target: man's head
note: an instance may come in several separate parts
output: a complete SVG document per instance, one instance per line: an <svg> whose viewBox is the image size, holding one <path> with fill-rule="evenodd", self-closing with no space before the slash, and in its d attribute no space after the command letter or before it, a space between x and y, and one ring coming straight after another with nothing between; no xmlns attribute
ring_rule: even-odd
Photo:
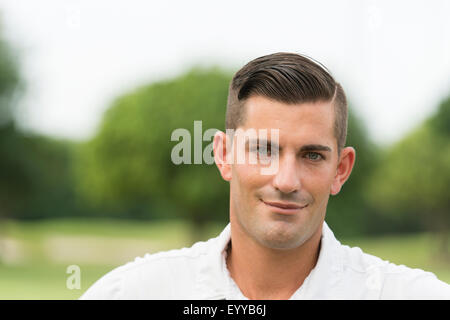
<svg viewBox="0 0 450 320"><path fill-rule="evenodd" d="M227 129L259 130L264 129L269 133L274 129L278 130L277 142L269 135L267 141L267 149L275 151L270 161L276 161L278 170L269 176L261 174L262 163L227 161L227 156L239 154L240 150L236 150L238 144L232 142L239 138L239 134L227 135L222 132L217 133L214 140L215 160L223 178L230 182L230 220L233 228L249 239L253 240L263 246L275 249L292 249L300 246L317 233L325 217L326 208L330 194L337 194L351 172L355 158L355 150L350 147L344 148L347 128L347 105L345 95L341 87L326 70L311 60L300 55L288 53L279 53L258 58L249 63L236 73L230 84L226 120ZM245 155L261 157L258 146L266 145L265 141L256 140L256 149L249 143L245 145Z"/></svg>

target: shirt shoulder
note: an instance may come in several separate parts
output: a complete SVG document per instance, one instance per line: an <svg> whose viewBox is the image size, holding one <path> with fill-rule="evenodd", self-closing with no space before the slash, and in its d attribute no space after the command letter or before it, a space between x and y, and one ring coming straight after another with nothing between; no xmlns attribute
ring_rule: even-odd
<svg viewBox="0 0 450 320"><path fill-rule="evenodd" d="M375 299L450 299L450 285L438 279L433 273L416 268L411 268L404 265L397 265L388 261L364 252L358 247L351 247L343 245L341 246L343 265L343 271L346 276L348 285L352 285L361 291L361 295ZM357 289L352 292L357 292Z"/></svg>
<svg viewBox="0 0 450 320"><path fill-rule="evenodd" d="M125 299L176 299L193 298L195 286L195 280L199 271L201 258L209 252L215 239L209 239L211 240L198 242L191 247L160 252L152 254L147 254L112 270L95 282L80 298L82 300L102 300Z"/></svg>

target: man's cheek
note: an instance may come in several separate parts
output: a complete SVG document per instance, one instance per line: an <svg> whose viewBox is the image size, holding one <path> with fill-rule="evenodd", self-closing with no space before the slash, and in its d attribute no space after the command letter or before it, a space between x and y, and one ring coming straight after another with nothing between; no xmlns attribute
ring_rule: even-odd
<svg viewBox="0 0 450 320"><path fill-rule="evenodd" d="M255 166L242 166L240 169L240 181L242 185L245 185L245 187L250 189L257 188L261 185L264 184L264 179L258 173L258 168L255 168Z"/></svg>
<svg viewBox="0 0 450 320"><path fill-rule="evenodd" d="M324 179L320 177L316 177L316 178L311 180L311 183L307 184L303 183L303 188L313 197L315 201L317 201L321 200L329 195L329 191L331 186L331 183L327 180L329 179Z"/></svg>

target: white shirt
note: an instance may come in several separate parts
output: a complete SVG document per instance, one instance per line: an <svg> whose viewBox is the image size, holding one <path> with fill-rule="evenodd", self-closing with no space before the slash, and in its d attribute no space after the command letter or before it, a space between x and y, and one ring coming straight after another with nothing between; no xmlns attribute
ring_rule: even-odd
<svg viewBox="0 0 450 320"><path fill-rule="evenodd" d="M226 249L231 237L230 225L228 224L218 237L202 242L197 242L191 247L145 255L113 270L101 278L84 293L80 299L179 299L183 300L196 299L247 299L230 276L226 264ZM433 273L392 264L377 257L364 253L357 247L351 248L339 242L325 222L323 226L320 251L317 263L298 290L289 299L450 299L450 285L437 279Z"/></svg>

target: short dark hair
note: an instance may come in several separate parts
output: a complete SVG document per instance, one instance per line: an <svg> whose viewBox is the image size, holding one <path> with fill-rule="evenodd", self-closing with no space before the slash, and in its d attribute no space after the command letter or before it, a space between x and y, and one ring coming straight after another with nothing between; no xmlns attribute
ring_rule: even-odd
<svg viewBox="0 0 450 320"><path fill-rule="evenodd" d="M226 129L236 129L245 122L244 102L251 96L260 95L283 103L292 104L322 101L326 102L330 101L334 103L335 112L334 133L337 140L338 154L345 145L347 133L347 121L348 113L347 100L342 87L331 75L323 65L304 55L281 52L260 57L249 62L236 73L232 79L229 88L226 116Z"/></svg>

